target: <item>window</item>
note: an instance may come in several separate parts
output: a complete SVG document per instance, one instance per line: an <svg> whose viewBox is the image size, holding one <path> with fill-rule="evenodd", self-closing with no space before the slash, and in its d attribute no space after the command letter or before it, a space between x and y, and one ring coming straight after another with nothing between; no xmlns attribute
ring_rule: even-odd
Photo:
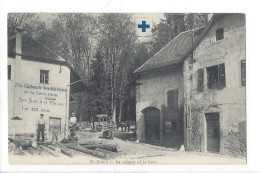
<svg viewBox="0 0 260 173"><path fill-rule="evenodd" d="M204 69L199 69L198 72L198 76L197 80L198 78L197 85L197 90L198 92L202 92L204 87Z"/></svg>
<svg viewBox="0 0 260 173"><path fill-rule="evenodd" d="M226 86L225 77L225 66L224 64L220 64L218 65L205 68L207 69L207 80L208 78L207 85L208 89L220 89L225 87Z"/></svg>
<svg viewBox="0 0 260 173"><path fill-rule="evenodd" d="M11 65L8 65L8 79L11 80Z"/></svg>
<svg viewBox="0 0 260 173"><path fill-rule="evenodd" d="M241 60L241 82L242 86L246 86L246 60Z"/></svg>
<svg viewBox="0 0 260 173"><path fill-rule="evenodd" d="M224 29L222 28L218 29L216 31L216 41L224 39Z"/></svg>
<svg viewBox="0 0 260 173"><path fill-rule="evenodd" d="M47 84L49 83L49 71L44 70L40 70L40 83Z"/></svg>

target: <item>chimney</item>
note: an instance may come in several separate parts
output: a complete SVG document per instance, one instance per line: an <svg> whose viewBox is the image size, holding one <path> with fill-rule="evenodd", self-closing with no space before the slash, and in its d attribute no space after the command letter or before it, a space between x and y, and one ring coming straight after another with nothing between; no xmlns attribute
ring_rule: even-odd
<svg viewBox="0 0 260 173"><path fill-rule="evenodd" d="M21 50L22 46L21 48L22 40L22 35L24 32L22 28L20 27L16 27L15 32L16 30L16 54L22 54Z"/></svg>
<svg viewBox="0 0 260 173"><path fill-rule="evenodd" d="M21 75L22 67L21 63L22 45L22 39L23 31L21 27L17 27L16 30L16 38L15 49L16 57L15 55L14 73L14 83L20 83L22 82ZM13 117L17 117L16 116L20 117L21 109L22 106L20 102L19 103L19 98L22 94L21 93L21 89L17 87L15 87L14 90L14 108Z"/></svg>

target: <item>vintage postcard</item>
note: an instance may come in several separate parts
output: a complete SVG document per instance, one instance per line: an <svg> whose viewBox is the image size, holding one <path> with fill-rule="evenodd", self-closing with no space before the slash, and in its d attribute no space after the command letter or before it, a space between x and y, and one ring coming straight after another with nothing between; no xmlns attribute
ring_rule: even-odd
<svg viewBox="0 0 260 173"><path fill-rule="evenodd" d="M8 29L8 58L7 63L8 73L6 77L8 81L8 159L10 164L42 164L131 165L188 164L247 164L246 75L246 15L242 13L7 13Z"/></svg>

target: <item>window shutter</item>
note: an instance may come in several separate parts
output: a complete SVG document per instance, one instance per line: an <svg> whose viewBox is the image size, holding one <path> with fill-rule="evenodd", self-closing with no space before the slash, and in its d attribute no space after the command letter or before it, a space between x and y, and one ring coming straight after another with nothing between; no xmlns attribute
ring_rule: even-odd
<svg viewBox="0 0 260 173"><path fill-rule="evenodd" d="M246 86L246 60L241 60L241 82L242 86Z"/></svg>
<svg viewBox="0 0 260 173"><path fill-rule="evenodd" d="M169 109L176 111L178 110L178 90L169 90L167 93L167 104Z"/></svg>
<svg viewBox="0 0 260 173"><path fill-rule="evenodd" d="M219 88L223 88L226 87L225 74L225 67L224 63L222 64L220 64L219 67L219 72L218 70L219 74Z"/></svg>
<svg viewBox="0 0 260 173"><path fill-rule="evenodd" d="M199 69L198 72L197 80L198 84L197 82L197 88L198 92L202 92L204 87L203 88L204 84L204 69Z"/></svg>
<svg viewBox="0 0 260 173"><path fill-rule="evenodd" d="M8 79L12 80L11 79L11 65L8 65Z"/></svg>

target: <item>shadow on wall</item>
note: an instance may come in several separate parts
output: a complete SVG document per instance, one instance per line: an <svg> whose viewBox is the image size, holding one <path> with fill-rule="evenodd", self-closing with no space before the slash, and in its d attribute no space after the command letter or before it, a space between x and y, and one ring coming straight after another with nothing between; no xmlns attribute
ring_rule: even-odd
<svg viewBox="0 0 260 173"><path fill-rule="evenodd" d="M181 113L182 108L181 107L176 111L175 112L169 109L164 105L161 106L162 111L161 116L162 116L161 121L161 128L162 144L163 146L173 148L179 150L181 146L183 143L184 138L183 129L183 122L182 118Z"/></svg>

